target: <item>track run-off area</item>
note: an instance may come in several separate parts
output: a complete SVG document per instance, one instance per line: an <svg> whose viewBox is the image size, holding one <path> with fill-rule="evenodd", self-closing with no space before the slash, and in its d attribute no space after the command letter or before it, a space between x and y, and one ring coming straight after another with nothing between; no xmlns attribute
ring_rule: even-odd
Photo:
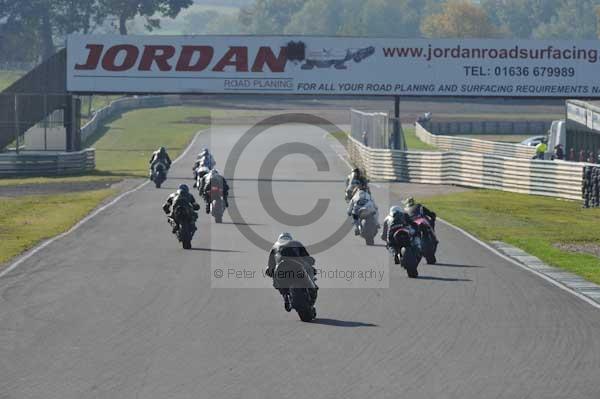
<svg viewBox="0 0 600 399"><path fill-rule="evenodd" d="M70 232L30 255L0 278L0 398L291 398L295 397L322 398L600 398L600 311L577 297L514 265L446 224L438 223L439 265L419 265L420 279L408 279L404 270L393 264L381 241L371 248L350 231L343 194L348 166L338 154L340 146L319 127L305 125L279 125L255 137L241 153L231 153L250 126L215 126L199 134L188 151L174 164L161 190L147 184L123 197ZM348 233L315 255L318 270L383 270L386 275L382 282L349 281L321 281L315 322L302 323L294 312L285 313L280 296L259 272L226 282L215 276L215 270L263 270L269 253L246 236L249 228L264 240L273 242L283 230L309 246L327 238L339 227ZM201 210L192 250L184 251L171 233L160 205L180 183L193 184L191 166L202 146L210 148L222 173L230 157L239 158L234 176L226 174L239 218L233 219L228 211L219 226ZM325 213L309 224L294 226L272 215L277 207L293 216L310 212L320 199L328 200ZM390 204L401 201L387 184L377 183L372 189L382 220ZM403 196L417 195L422 186L402 184ZM273 176L265 172L265 158L275 166ZM307 152L297 155L286 146L291 143ZM259 191L271 188L274 198L260 197Z"/></svg>

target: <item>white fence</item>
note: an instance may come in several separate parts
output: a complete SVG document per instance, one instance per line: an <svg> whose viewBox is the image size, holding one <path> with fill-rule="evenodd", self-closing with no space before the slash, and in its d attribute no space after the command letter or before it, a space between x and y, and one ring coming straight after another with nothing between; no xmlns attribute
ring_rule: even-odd
<svg viewBox="0 0 600 399"><path fill-rule="evenodd" d="M4 153L0 154L0 176L4 177L9 176L45 176L75 174L93 170L95 167L95 149L84 149L86 150L75 152L25 152L17 154L13 152Z"/></svg>
<svg viewBox="0 0 600 399"><path fill-rule="evenodd" d="M577 200L582 198L582 189L583 163L555 161L545 161L504 157L496 155L452 151L448 152L423 152L375 149L367 147L350 137L348 143L348 152L353 163L365 171L370 179L388 181L402 181L433 184L448 184L471 187L494 189L519 193L549 196Z"/></svg>
<svg viewBox="0 0 600 399"><path fill-rule="evenodd" d="M440 149L448 151L455 151L472 152L502 156L506 157L530 159L535 155L535 148L519 144L495 142L461 137L438 135L433 134L428 131L420 124L416 122L416 134L419 139L428 144L435 146Z"/></svg>
<svg viewBox="0 0 600 399"><path fill-rule="evenodd" d="M95 112L91 120L81 128L81 141L85 142L96 133L98 128L103 126L106 120L126 111L133 109L179 105L183 103L180 96L175 95L173 96L140 96L121 98L113 101L107 106L102 108Z"/></svg>

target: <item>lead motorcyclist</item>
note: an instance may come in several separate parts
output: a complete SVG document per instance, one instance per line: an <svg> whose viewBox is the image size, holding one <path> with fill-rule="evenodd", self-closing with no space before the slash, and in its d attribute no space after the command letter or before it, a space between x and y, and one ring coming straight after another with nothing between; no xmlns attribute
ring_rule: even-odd
<svg viewBox="0 0 600 399"><path fill-rule="evenodd" d="M172 162L165 148L161 146L158 150L154 151L149 161L150 169L150 178L152 178L152 174L154 169L154 166L158 163L163 163L165 166L167 171L169 170Z"/></svg>
<svg viewBox="0 0 600 399"><path fill-rule="evenodd" d="M389 228L393 221L396 214L402 212L402 208L399 206L393 206L389 208L389 213L384 220L383 225L382 231L381 238L387 245L388 239L388 234Z"/></svg>
<svg viewBox="0 0 600 399"><path fill-rule="evenodd" d="M366 208L371 211L375 214L375 219L377 222L377 227L379 227L378 218L378 208L373 200L371 195L368 190L367 184L361 184L349 203L347 214L353 218L353 224L355 227L355 236L360 234L359 226L360 222L359 217L359 213L362 208Z"/></svg>
<svg viewBox="0 0 600 399"><path fill-rule="evenodd" d="M222 190L224 203L226 208L229 206L228 199L229 187L225 178L219 174L218 170L212 169L202 178L199 190L203 198L206 203L206 214L210 213L210 205L212 200L210 197L211 187L217 187Z"/></svg>
<svg viewBox="0 0 600 399"><path fill-rule="evenodd" d="M273 284L283 297L285 310L289 313L292 309L289 294L289 287L277 287L275 283L275 270L278 264L283 261L285 257L290 257L299 258L304 264L305 268L311 272L313 281L317 279L316 277L317 271L314 267L315 259L309 255L306 249L302 243L293 239L291 233L283 232L279 236L269 253L268 263L265 274L273 279ZM315 284L316 289L318 289Z"/></svg>
<svg viewBox="0 0 600 399"><path fill-rule="evenodd" d="M427 208L421 204L415 202L414 198L410 197L404 201L404 212L406 212L412 220L418 217L424 217L428 219L430 223L432 230L435 230L436 213L431 211Z"/></svg>
<svg viewBox="0 0 600 399"><path fill-rule="evenodd" d="M178 221L173 217L173 213L178 206L190 206L193 210L194 223L198 216L195 211L199 210L200 208L194 197L189 191L189 187L185 184L181 184L176 192L170 194L162 208L164 212L168 215L170 223L172 224L173 228L172 232L176 233L180 227Z"/></svg>
<svg viewBox="0 0 600 399"><path fill-rule="evenodd" d="M347 176L345 181L346 193L346 199L348 200L355 194L354 190L358 187L362 186L366 186L368 191L368 181L364 175L361 172L359 168L354 168L351 173Z"/></svg>

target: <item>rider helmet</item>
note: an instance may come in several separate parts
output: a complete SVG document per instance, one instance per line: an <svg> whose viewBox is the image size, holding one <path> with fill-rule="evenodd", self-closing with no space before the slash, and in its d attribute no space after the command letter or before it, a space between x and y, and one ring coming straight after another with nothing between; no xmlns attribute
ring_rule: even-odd
<svg viewBox="0 0 600 399"><path fill-rule="evenodd" d="M408 197L404 202L404 206L406 207L410 207L415 205L415 202L413 197Z"/></svg>
<svg viewBox="0 0 600 399"><path fill-rule="evenodd" d="M178 190L182 193L187 193L185 194L189 193L189 187L185 184L181 184L178 188Z"/></svg>
<svg viewBox="0 0 600 399"><path fill-rule="evenodd" d="M393 217L398 213L402 212L402 209L398 206L391 206L389 212L389 216Z"/></svg>
<svg viewBox="0 0 600 399"><path fill-rule="evenodd" d="M159 149L159 153L162 154L164 154L166 151L165 147L162 147L162 145Z"/></svg>
<svg viewBox="0 0 600 399"><path fill-rule="evenodd" d="M280 234L278 238L278 241L289 241L293 240L293 238L291 234L287 232L284 232Z"/></svg>

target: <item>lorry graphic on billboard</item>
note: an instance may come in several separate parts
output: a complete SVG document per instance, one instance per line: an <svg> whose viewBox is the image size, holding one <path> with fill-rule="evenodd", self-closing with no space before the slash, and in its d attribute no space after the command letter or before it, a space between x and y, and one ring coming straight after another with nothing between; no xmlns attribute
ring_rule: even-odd
<svg viewBox="0 0 600 399"><path fill-rule="evenodd" d="M353 61L359 63L364 59L374 54L375 49L372 45L368 47L355 49L351 48L343 50L333 49L324 49L313 51L308 51L306 55L305 63L300 67L305 70L312 69L315 67L320 68L329 68L333 66L336 69L347 69L346 62Z"/></svg>

